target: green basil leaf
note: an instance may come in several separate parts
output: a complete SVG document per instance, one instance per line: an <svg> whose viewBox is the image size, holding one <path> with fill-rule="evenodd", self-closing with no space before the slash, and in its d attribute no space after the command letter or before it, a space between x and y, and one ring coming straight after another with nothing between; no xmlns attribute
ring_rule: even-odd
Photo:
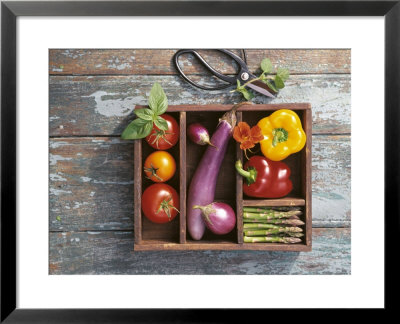
<svg viewBox="0 0 400 324"><path fill-rule="evenodd" d="M134 112L136 115L138 117L142 119L150 121L153 120L154 116L154 112L150 109L146 108L141 108L143 109L135 109Z"/></svg>
<svg viewBox="0 0 400 324"><path fill-rule="evenodd" d="M279 75L276 75L274 79L274 82L277 89L281 89L285 87L285 85L283 81L280 77Z"/></svg>
<svg viewBox="0 0 400 324"><path fill-rule="evenodd" d="M159 115L164 114L168 107L168 101L163 89L159 83L155 83L152 88L149 97L148 102L150 107L156 115Z"/></svg>
<svg viewBox="0 0 400 324"><path fill-rule="evenodd" d="M269 81L271 80L266 80L265 82L269 88L273 91L277 93L278 91L278 90L272 82Z"/></svg>
<svg viewBox="0 0 400 324"><path fill-rule="evenodd" d="M153 121L146 120L139 118L137 118L134 120L126 127L121 136L122 139L138 139L143 138L150 134L152 130L153 126Z"/></svg>
<svg viewBox="0 0 400 324"><path fill-rule="evenodd" d="M264 73L269 73L271 72L273 67L271 62L268 58L264 58L261 63L261 69L262 69Z"/></svg>
<svg viewBox="0 0 400 324"><path fill-rule="evenodd" d="M283 82L287 80L289 77L289 71L287 69L279 68L277 70L277 76L279 76L279 77Z"/></svg>
<svg viewBox="0 0 400 324"><path fill-rule="evenodd" d="M154 124L160 129L165 131L168 130L168 125L167 121L163 118L159 116L154 120Z"/></svg>

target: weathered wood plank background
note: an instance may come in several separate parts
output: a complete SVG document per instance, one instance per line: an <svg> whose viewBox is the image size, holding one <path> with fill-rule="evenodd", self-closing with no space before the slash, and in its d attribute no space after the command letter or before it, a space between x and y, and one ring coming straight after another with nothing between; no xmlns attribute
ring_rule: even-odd
<svg viewBox="0 0 400 324"><path fill-rule="evenodd" d="M154 82L159 82L166 91L170 104L190 104L233 103L242 100L238 94L227 91L202 91L188 85L177 76L171 60L175 50L64 50L50 50L49 64L50 84L50 107L49 116L50 138L50 208L49 231L50 249L49 274L350 274L350 228L351 220L350 191L351 163L350 50L246 50L247 60L252 71L256 72L262 57L269 57L275 65L289 68L292 75L278 97L272 100L258 95L253 101L257 103L311 102L313 111L313 144L312 173L313 209L313 251L309 253L241 251L153 252L133 252L133 141L121 141L118 136L134 116L134 105L143 105ZM205 72L191 56L183 58L183 64L192 77L206 80ZM213 59L211 52L204 52L210 62L226 73L234 73L230 60Z"/></svg>

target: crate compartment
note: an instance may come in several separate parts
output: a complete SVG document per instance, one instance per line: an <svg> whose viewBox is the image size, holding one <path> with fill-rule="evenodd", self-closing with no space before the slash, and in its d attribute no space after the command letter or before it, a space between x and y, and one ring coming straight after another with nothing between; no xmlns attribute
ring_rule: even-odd
<svg viewBox="0 0 400 324"><path fill-rule="evenodd" d="M170 222L162 224L153 223L145 216L140 209L141 227L141 239L143 243L150 242L179 243L179 232L180 228L179 221L179 214ZM176 145L166 151L172 155L176 163L176 171L173 177L164 183L169 185L175 189L180 196L180 148L179 141ZM156 183L147 178L143 170L143 166L146 159L150 154L157 151L149 145L144 139L141 142L141 177L141 194L150 186ZM180 117L179 113L169 113L177 120L178 124Z"/></svg>
<svg viewBox="0 0 400 324"><path fill-rule="evenodd" d="M234 141L230 141L218 175L214 201L220 201L228 204L236 211L236 180L234 164L236 153L236 146ZM188 191L193 176L200 161L208 145L202 146L194 143L189 139L187 137L186 146L186 187ZM225 112L186 112L186 120L187 126L195 122L201 123L209 131L210 137L213 134L218 124L219 119ZM236 229L225 235L216 235L207 229L206 230L202 239L198 241L192 240L187 229L186 239L188 243L195 242L201 244L213 242L214 243L219 243L226 242L237 243L236 237L237 237Z"/></svg>
<svg viewBox="0 0 400 324"><path fill-rule="evenodd" d="M303 214L290 218L292 220L294 219L302 221L305 224L299 225L301 224L280 224L280 226L289 227L297 227L301 228L303 236L299 237L301 240L301 242L295 244L306 244L307 232L305 206L294 206L296 207L290 206L258 206L253 208L261 207L268 208L278 211L283 211L294 210L299 211ZM267 247L273 244L284 245L286 244L284 243L259 242L254 243L245 243L248 244L254 244L261 245ZM257 230L255 229L244 229L245 225L243 225L243 235L248 230ZM243 224L253 224L253 222L245 222L244 218ZM290 234L285 235L282 233L279 235L283 236L290 237ZM262 228L259 229L262 230Z"/></svg>
<svg viewBox="0 0 400 324"><path fill-rule="evenodd" d="M291 175L290 178L293 184L293 188L290 194L283 198L288 202L292 200L296 200L296 204L304 202L304 194L305 194L302 190L302 184L304 179L302 177L302 171L304 168L302 156L302 151L290 155L281 162L287 164L291 171ZM276 110L272 111L246 111L242 112L242 120L248 123L251 127L257 124L260 119L267 117ZM261 206L265 203L268 204L268 200L273 200L266 198L264 203L260 198L249 197L243 194L243 198L246 202L243 204L250 204L251 206L253 200L255 205ZM248 152L248 156L249 158L254 155L262 155L259 144L257 144L254 149L255 150L255 154ZM300 118L303 119L303 111L296 111ZM277 201L276 204L279 204L280 199L274 199ZM243 159L243 163L245 163L246 159Z"/></svg>

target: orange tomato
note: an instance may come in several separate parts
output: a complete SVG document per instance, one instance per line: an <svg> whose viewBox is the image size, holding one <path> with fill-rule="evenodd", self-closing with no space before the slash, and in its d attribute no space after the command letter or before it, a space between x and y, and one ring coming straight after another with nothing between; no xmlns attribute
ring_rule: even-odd
<svg viewBox="0 0 400 324"><path fill-rule="evenodd" d="M148 156L145 161L144 166L144 171L147 177L151 180L155 182L163 182L167 181L172 178L175 173L176 169L176 164L174 159L171 154L165 151L155 151Z"/></svg>

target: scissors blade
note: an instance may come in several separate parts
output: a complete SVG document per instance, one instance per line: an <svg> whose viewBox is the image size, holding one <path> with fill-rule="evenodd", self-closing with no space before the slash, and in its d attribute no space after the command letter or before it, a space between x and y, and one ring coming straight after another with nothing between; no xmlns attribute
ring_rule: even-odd
<svg viewBox="0 0 400 324"><path fill-rule="evenodd" d="M258 80L248 84L247 86L260 93L266 96L273 98L277 97L269 91L272 91L266 84Z"/></svg>

